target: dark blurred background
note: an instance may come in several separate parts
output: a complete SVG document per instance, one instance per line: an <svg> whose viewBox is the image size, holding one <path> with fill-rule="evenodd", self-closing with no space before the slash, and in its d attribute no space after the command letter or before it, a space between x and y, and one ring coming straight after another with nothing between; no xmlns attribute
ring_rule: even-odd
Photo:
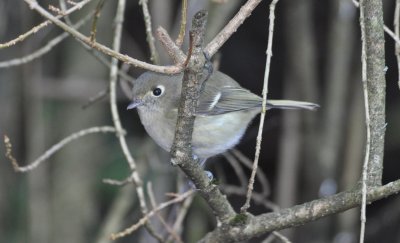
<svg viewBox="0 0 400 243"><path fill-rule="evenodd" d="M280 207L288 207L354 187L360 176L364 154L365 132L364 109L361 78L359 13L350 0L299 0L295 1L281 0L277 6L272 62L268 97L276 99L294 99L318 103L322 107L317 111L269 111L266 118L260 163L260 168L266 175L268 182L256 184L256 190L268 191L267 199ZM15 173L9 161L3 155L0 164L0 242L31 242L36 243L57 242L109 242L109 234L137 222L141 215L133 185L115 187L101 183L103 178L122 179L129 175L129 168L114 134L94 134L82 138L67 146L36 169L26 174ZM108 68L101 64L74 39L68 38L43 57L23 65L0 69L0 134L9 136L13 144L13 154L22 165L33 161L52 145L72 133L91 126L112 125L108 97L82 109L89 99L108 87ZM221 49L215 60L221 70L255 93L261 94L265 66L268 31L268 1L263 1L246 21ZM140 173L145 183L151 182L158 202L167 201L166 192L176 191L177 177L182 173L168 163L169 155L161 150L146 134L135 111L124 110L129 101L120 88L118 95L122 123L128 134L129 147L138 164ZM383 184L399 178L400 138L400 115L398 108L400 97L394 41L386 34L387 122ZM358 242L359 226L359 209L355 209L283 232L293 242L326 242L345 243ZM367 207L366 242L400 242L400 197L394 196ZM44 20L30 9L24 1L2 0L0 4L0 43L11 40ZM137 1L127 1L121 52L141 60L150 61L141 6ZM209 9L207 41L211 40L245 1L232 0L222 1L189 1L189 23L193 14L200 9ZM196 196L185 219L183 240L194 243L217 224L203 199ZM179 28L180 1L149 0L154 29L161 25L176 39ZM11 47L0 50L0 63L30 54L61 33L57 27L49 26L24 41ZM98 24L97 41L111 47L113 20L117 1L105 1ZM222 187L239 183L233 168L222 155L209 161L207 166L219 180ZM238 149L252 160L254 156L258 117L249 128ZM155 242L143 229L117 242ZM384 0L385 24L393 30L394 0ZM87 15L98 3L93 0L91 4L71 16L73 23ZM243 204L244 196L227 194L237 210ZM256 214L271 211L260 203L254 203L250 211ZM172 64L158 43L162 64ZM44 8L51 4L58 7L58 1L39 1ZM131 68L128 73L136 78L143 70ZM90 21L80 30L88 36L90 29ZM241 167L248 177L251 170ZM4 155L5 147L0 145L0 154ZM262 241L266 236L253 241Z"/></svg>

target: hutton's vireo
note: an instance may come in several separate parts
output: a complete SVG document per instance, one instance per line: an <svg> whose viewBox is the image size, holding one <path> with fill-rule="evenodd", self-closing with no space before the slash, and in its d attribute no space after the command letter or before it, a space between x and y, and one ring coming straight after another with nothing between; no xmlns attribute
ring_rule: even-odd
<svg viewBox="0 0 400 243"><path fill-rule="evenodd" d="M193 154L199 158L202 164L209 157L222 153L233 147L239 142L251 120L261 111L262 103L262 98L241 87L237 82L228 76L216 70L204 83L200 95L196 112L192 141ZM169 152L173 142L178 113L178 108L181 95L181 90L183 74L175 75L167 75L150 72L146 72L134 81L133 92L133 100L126 109L137 108L140 119L147 132L156 142L160 146ZM312 110L319 106L313 103L287 100L267 100L267 109L275 108L286 109L305 109Z"/></svg>

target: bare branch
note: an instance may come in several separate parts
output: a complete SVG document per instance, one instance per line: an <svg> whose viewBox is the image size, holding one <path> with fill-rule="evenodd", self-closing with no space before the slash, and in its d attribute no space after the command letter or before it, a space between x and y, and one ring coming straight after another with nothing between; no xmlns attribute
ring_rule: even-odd
<svg viewBox="0 0 400 243"><path fill-rule="evenodd" d="M176 45L167 32L164 28L160 27L158 27L156 32L157 36L164 48L167 52L169 56L173 59L176 64L183 63L187 58L185 54L181 51L180 47Z"/></svg>
<svg viewBox="0 0 400 243"><path fill-rule="evenodd" d="M151 64L132 58L128 56L115 51L107 47L96 42L91 42L88 37L75 30L63 22L59 20L54 16L44 9L38 4L36 0L23 0L29 4L30 8L36 11L41 15L46 18L65 31L71 34L72 36L90 46L106 54L126 63L133 66L143 68L151 71L171 74L180 72L183 68L179 66L160 66Z"/></svg>
<svg viewBox="0 0 400 243"><path fill-rule="evenodd" d="M168 225L164 219L159 213L160 212L157 212L155 213L162 224L168 232L175 240L175 242L182 243L184 243L183 242L179 235ZM147 188L150 201L153 209L156 209L157 207L157 203L155 197L154 192L152 188L152 183L150 182L148 183L147 184Z"/></svg>
<svg viewBox="0 0 400 243"><path fill-rule="evenodd" d="M30 62L36 59L41 57L51 51L54 47L60 43L69 36L69 34L65 32L64 32L47 43L46 45L30 54L22 57L0 62L0 68L6 68L19 65L25 64ZM74 29L78 29L89 19L92 15L91 13L74 25L72 26Z"/></svg>
<svg viewBox="0 0 400 243"><path fill-rule="evenodd" d="M362 243L364 242L366 215L367 192L368 188L367 186L368 166L370 152L371 140L370 120L369 107L367 80L367 58L366 49L367 44L366 40L365 19L365 14L363 4L363 0L361 0L360 15L361 36L362 44L361 60L362 62L362 74L363 90L364 98L365 114L365 118L367 133L365 154L362 172L362 176L361 180L362 186L362 195L361 212L360 219L361 223L360 230L359 242Z"/></svg>
<svg viewBox="0 0 400 243"><path fill-rule="evenodd" d="M191 144L193 128L197 103L199 97L205 59L202 46L204 36L207 13L204 11L200 11L193 17L191 35L193 39L191 43L192 55L183 76L182 92L178 112L178 117L175 134L175 138L171 150L171 163L179 166L192 181L203 197L208 202L214 213L221 222L225 223L235 216L235 212L229 203L226 198L214 184L210 183L208 178L199 164L197 160L193 159Z"/></svg>
<svg viewBox="0 0 400 243"><path fill-rule="evenodd" d="M126 140L124 135L122 132L123 130L118 111L117 107L116 96L116 86L118 74L118 60L113 57L111 61L110 78L110 100L111 112L114 125L117 131L117 135L121 148L126 159L130 167L131 171L131 176L134 182L140 205L141 210L143 214L147 214L148 210L146 203L142 181L137 170L136 164L128 148ZM115 26L113 44L113 49L115 52L119 52L122 33L122 26L124 19L125 3L127 2L124 0L118 0L117 12L115 18ZM154 231L150 224L146 224L148 232L154 237L159 240L162 238Z"/></svg>
<svg viewBox="0 0 400 243"><path fill-rule="evenodd" d="M12 155L12 146L9 138L5 134L4 141L6 148L6 156L11 162L16 172L27 172L33 170L43 162L49 158L55 153L71 142L84 136L95 133L103 133L116 132L116 128L108 126L101 127L94 127L82 130L72 134L62 140L54 145L38 158L32 162L25 166L20 166L17 161Z"/></svg>
<svg viewBox="0 0 400 243"><path fill-rule="evenodd" d="M356 189L343 192L325 198L319 199L275 212L263 214L249 218L245 223L228 227L219 227L212 232L208 233L200 242L208 242L210 243L238 241L243 241L270 232L287 228L299 226L309 222L341 212L360 205L362 200L360 189ZM375 187L368 190L367 201L372 202L400 192L400 179L382 186Z"/></svg>
<svg viewBox="0 0 400 243"><path fill-rule="evenodd" d="M175 42L178 47L181 47L185 36L186 25L187 21L187 0L182 0L181 17L181 21L179 34Z"/></svg>
<svg viewBox="0 0 400 243"><path fill-rule="evenodd" d="M133 172L131 175L123 180L107 179L103 179L102 182L106 184L117 186L123 186L129 183L135 183L134 179L133 178Z"/></svg>
<svg viewBox="0 0 400 243"><path fill-rule="evenodd" d="M400 40L399 35L397 35L391 30L390 29L390 28L385 25L384 24L383 28L386 33L398 44L396 45L400 45ZM352 1L357 8L359 7L359 2L356 0L352 0Z"/></svg>
<svg viewBox="0 0 400 243"><path fill-rule="evenodd" d="M249 180L248 191L247 190L246 200L245 204L241 208L241 212L244 213L247 211L250 206L251 196L253 190L254 182L255 177L257 172L259 157L261 148L262 134L265 117L266 112L266 108L268 88L268 84L270 68L272 55L272 46L274 29L275 13L275 9L276 5L279 0L273 0L270 5L269 21L269 25L268 44L266 53L267 55L265 71L264 77L263 92L262 90L263 98L261 115L257 139L256 149L252 172L251 176Z"/></svg>
<svg viewBox="0 0 400 243"><path fill-rule="evenodd" d="M155 40L152 31L152 27L151 18L148 7L148 0L140 0L138 4L142 5L142 9L144 17L145 26L146 31L147 41L149 45L150 53L151 54L150 59L153 63L158 64L159 64L159 59L157 51L155 45Z"/></svg>
<svg viewBox="0 0 400 243"><path fill-rule="evenodd" d="M135 224L131 226L123 231L116 233L112 234L111 237L112 240L115 240L119 238L124 237L127 235L131 234L142 226L153 216L158 212L163 209L171 205L181 202L190 196L195 192L194 190L190 190L178 196L173 199L166 202L160 204L158 207L154 209L149 212Z"/></svg>
<svg viewBox="0 0 400 243"><path fill-rule="evenodd" d="M47 20L36 26L27 32L26 32L15 39L9 41L3 44L0 44L0 49L12 46L13 45L24 40L31 35L37 32L41 29L45 27L50 24L51 24L51 21ZM92 0L83 0L77 4L73 7L65 11L65 15L60 15L53 18L58 19L65 16L66 15L68 15L75 11L80 9L85 5L91 1Z"/></svg>
<svg viewBox="0 0 400 243"><path fill-rule="evenodd" d="M183 203L179 211L178 215L174 224L173 227L174 232L181 232L183 227L183 222L186 216L190 206L192 203L194 198L194 194L188 196ZM171 237L170 236L167 240L167 242L169 241Z"/></svg>

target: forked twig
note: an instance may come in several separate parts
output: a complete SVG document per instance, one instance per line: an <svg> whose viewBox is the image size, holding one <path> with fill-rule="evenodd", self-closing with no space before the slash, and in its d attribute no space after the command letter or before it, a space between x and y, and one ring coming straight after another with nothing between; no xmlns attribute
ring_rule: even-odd
<svg viewBox="0 0 400 243"><path fill-rule="evenodd" d="M142 218L135 224L118 233L113 233L110 238L113 240L123 237L132 233L138 229L142 226L153 216L159 211L173 204L181 202L190 196L195 192L194 190L190 190L178 196L171 200L165 202L158 205L158 207L150 211Z"/></svg>

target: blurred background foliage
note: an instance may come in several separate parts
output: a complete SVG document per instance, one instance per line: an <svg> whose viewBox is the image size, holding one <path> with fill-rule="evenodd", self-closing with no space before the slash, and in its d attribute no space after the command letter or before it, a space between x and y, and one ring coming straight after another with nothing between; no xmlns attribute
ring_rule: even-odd
<svg viewBox="0 0 400 243"><path fill-rule="evenodd" d="M269 91L269 98L303 100L318 103L321 107L317 112L297 111L269 111L266 120L260 166L268 179L269 199L281 207L287 207L353 187L359 178L364 154L365 128L361 78L360 35L357 10L350 0L282 0L278 3ZM64 148L35 170L26 174L15 173L7 159L3 155L0 166L0 242L31 242L35 243L58 242L109 242L109 234L120 230L136 222L141 216L133 185L118 187L102 184L104 178L122 179L129 175L129 169L114 134L96 134L82 138ZM0 69L0 135L6 134L12 139L14 156L23 164L34 160L53 144L72 133L88 127L112 124L108 97L86 108L82 108L90 98L108 87L108 69L101 64L74 39L68 38L43 57L23 65ZM222 48L216 60L221 70L255 93L261 94L264 73L268 20L268 1L263 1L239 29ZM158 203L167 200L165 193L176 191L176 184L182 173L168 163L169 155L163 151L146 135L135 111L125 111L129 99L119 90L118 98L122 123L128 134L129 147L138 164L140 174L145 182L151 181ZM387 91L387 129L383 179L385 183L399 178L400 128L398 73L393 40L386 35ZM359 209L353 210L283 232L294 242L327 242L346 243L357 242L359 227ZM396 196L378 202L368 207L366 242L400 242L400 198ZM0 4L0 42L4 43L43 21L24 1L2 0ZM139 59L150 61L142 11L138 1L127 1L121 52ZM209 9L207 41L211 40L245 1L235 0L219 1L193 0L189 2L188 19L199 9ZM183 240L194 243L217 224L202 198L196 196L185 219ZM174 38L178 35L180 15L180 1L149 0L154 28L162 25ZM55 26L48 26L22 43L0 50L0 62L24 56L36 50L63 32ZM116 1L105 1L98 24L97 41L110 47ZM207 166L220 181L221 185L238 185L238 178L222 155L211 160ZM255 141L258 124L257 118L249 128L238 149L251 159L254 155ZM155 242L143 229L134 234L116 242ZM394 0L384 0L385 23L393 30ZM75 22L89 13L98 3L94 0L90 4L70 17ZM229 195L236 209L245 201L243 196ZM258 213L272 210L254 202L251 212ZM157 43L162 64L172 63ZM58 5L58 0L39 1L42 6ZM134 78L144 71L132 67L129 72ZM90 23L80 30L89 36ZM156 219L152 222L162 230L160 223ZM0 145L0 155L5 153L5 147ZM251 172L243 167L247 177ZM256 191L262 187L257 183Z"/></svg>

